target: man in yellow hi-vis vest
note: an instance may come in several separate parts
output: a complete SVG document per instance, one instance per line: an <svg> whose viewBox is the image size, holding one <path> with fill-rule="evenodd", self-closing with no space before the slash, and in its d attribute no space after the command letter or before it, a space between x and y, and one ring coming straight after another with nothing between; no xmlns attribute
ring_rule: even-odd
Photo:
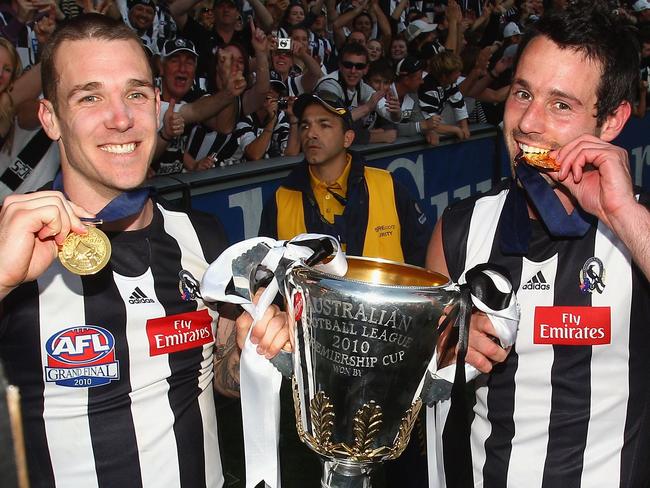
<svg viewBox="0 0 650 488"><path fill-rule="evenodd" d="M361 154L348 150L355 137L350 113L340 98L330 92L301 95L294 104L293 111L298 119L301 144L305 158L289 175L266 204L262 216L260 235L281 239L289 239L302 232L313 232L333 235L339 239L348 255L375 257L419 265L423 264L431 229L419 206L404 186L395 181L388 171L367 166ZM300 443L296 433L289 381L284 381L281 392L281 431L280 443L282 482L286 488L309 486L319 486L320 466L317 456ZM386 475L386 486L394 486L397 480L404 486L421 486L421 479L426 483L426 456L418 447L417 436L413 435L414 440L399 460L385 465L385 474L378 470L376 476Z"/></svg>
<svg viewBox="0 0 650 488"><path fill-rule="evenodd" d="M333 235L341 241L347 254L370 257L376 257L419 265L423 264L428 240L431 234L431 229L417 202L412 198L405 187L396 182L388 171L367 166L361 155L349 149L355 136L349 111L338 97L329 91L316 94L303 94L296 100L293 110L298 119L300 139L305 160L292 171L266 205L262 215L260 235L283 239L289 239L302 232L315 232Z"/></svg>

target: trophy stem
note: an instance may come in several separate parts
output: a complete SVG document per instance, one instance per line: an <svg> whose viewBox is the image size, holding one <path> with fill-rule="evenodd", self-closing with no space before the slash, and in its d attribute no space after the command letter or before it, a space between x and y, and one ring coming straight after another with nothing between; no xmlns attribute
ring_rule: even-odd
<svg viewBox="0 0 650 488"><path fill-rule="evenodd" d="M352 464L339 461L327 461L323 460L323 477L321 481L321 488L372 488L370 474L372 466L366 465Z"/></svg>

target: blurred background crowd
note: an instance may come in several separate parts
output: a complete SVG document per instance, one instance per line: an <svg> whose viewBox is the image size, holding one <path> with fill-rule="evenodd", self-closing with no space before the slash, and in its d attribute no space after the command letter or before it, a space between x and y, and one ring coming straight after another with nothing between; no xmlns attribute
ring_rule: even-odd
<svg viewBox="0 0 650 488"><path fill-rule="evenodd" d="M293 100L303 92L334 91L352 109L356 144L391 143L399 136L420 134L431 146L438 143L441 135L463 140L470 136L472 123L499 124L521 33L548 10L563 8L566 0L60 0L1 0L0 7L0 196L37 189L56 174L59 158L57 146L41 130L37 115L40 86L39 54L57 24L85 12L98 12L121 19L139 35L146 50L163 100L157 151L149 176L187 172L300 153L298 122L292 111ZM636 114L645 115L650 57L650 2L646 0L611 0L611 9L637 29L642 58ZM218 117L225 98L236 99L238 115L235 122Z"/></svg>

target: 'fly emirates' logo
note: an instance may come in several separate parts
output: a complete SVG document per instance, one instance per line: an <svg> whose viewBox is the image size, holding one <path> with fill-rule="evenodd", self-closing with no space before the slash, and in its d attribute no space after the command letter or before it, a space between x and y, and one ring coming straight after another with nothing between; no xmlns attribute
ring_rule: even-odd
<svg viewBox="0 0 650 488"><path fill-rule="evenodd" d="M213 337L211 325L212 318L206 309L202 310L147 320L146 329L150 347L150 355L153 356L185 350L201 346L212 341Z"/></svg>
<svg viewBox="0 0 650 488"><path fill-rule="evenodd" d="M576 345L602 345L611 343L611 307L590 307L586 306L560 307L536 307L534 319L534 344Z"/></svg>

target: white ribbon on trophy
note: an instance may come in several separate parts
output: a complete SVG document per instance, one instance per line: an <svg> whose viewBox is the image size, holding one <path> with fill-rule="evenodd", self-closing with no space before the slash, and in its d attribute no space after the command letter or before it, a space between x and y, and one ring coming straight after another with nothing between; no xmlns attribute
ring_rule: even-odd
<svg viewBox="0 0 650 488"><path fill-rule="evenodd" d="M318 234L301 234L288 241L279 241L263 237L249 239L230 246L210 265L201 282L201 295L206 302L225 302L239 305L252 315L254 321L246 339L240 362L240 389L244 438L246 477L246 488L253 488L263 480L269 488L280 488L280 478L278 452L280 407L279 392L283 375L266 359L256 352L257 346L250 341L250 334L256 323L275 299L287 269L295 262L307 260L322 249L322 239L331 241L333 250L327 263L314 265L329 274L344 275L347 270L347 263L337 240L329 236ZM253 304L253 290L259 268L273 275L257 303Z"/></svg>

